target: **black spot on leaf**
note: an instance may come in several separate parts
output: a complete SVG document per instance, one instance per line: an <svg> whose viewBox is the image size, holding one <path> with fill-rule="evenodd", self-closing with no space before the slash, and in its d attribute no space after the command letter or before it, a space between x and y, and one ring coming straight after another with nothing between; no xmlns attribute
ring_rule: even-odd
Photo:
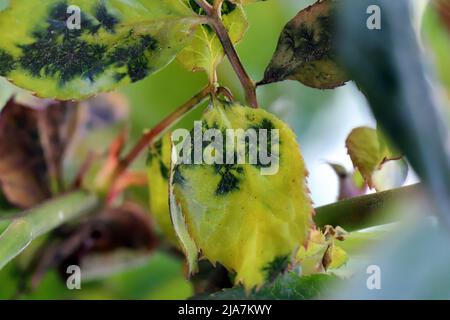
<svg viewBox="0 0 450 320"><path fill-rule="evenodd" d="M151 71L148 67L148 60L146 53L150 51L154 51L158 49L158 43L156 39L149 35L139 36L139 39L136 43L120 46L114 50L109 58L109 64L113 65L117 67L127 66L128 74L133 82L140 80L146 77ZM123 77L120 73L118 78Z"/></svg>
<svg viewBox="0 0 450 320"><path fill-rule="evenodd" d="M111 33L115 33L115 27L120 21L119 19L112 14L108 12L108 11L104 3L102 1L95 9L95 16L96 18L99 22L102 27L107 31Z"/></svg>
<svg viewBox="0 0 450 320"><path fill-rule="evenodd" d="M264 267L263 270L265 274L266 281L272 281L278 276L282 273L285 272L289 264L289 256L278 256Z"/></svg>
<svg viewBox="0 0 450 320"><path fill-rule="evenodd" d="M0 75L6 75L14 69L15 62L13 56L9 54L5 51L1 49L0 50Z"/></svg>
<svg viewBox="0 0 450 320"><path fill-rule="evenodd" d="M173 176L173 184L177 184L181 186L183 186L185 182L185 179L181 173L180 168L180 166L176 166L174 169Z"/></svg>
<svg viewBox="0 0 450 320"><path fill-rule="evenodd" d="M235 165L221 164L223 165L215 165L215 169L216 173L220 174L221 178L219 183L216 189L215 194L219 196L227 195L227 194L239 189L240 180L241 179L237 176L243 174L243 169L241 166Z"/></svg>

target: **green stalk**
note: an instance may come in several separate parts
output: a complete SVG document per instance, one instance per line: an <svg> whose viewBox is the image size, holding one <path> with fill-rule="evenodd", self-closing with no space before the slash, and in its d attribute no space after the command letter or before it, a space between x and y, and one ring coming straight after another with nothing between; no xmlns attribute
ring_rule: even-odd
<svg viewBox="0 0 450 320"><path fill-rule="evenodd" d="M398 200L407 197L418 197L421 193L421 185L414 185L366 195L341 201L328 205L316 208L316 213L314 220L318 227L322 227L326 225L336 226L340 226L347 231L352 231L366 228L377 225L395 222L395 217L391 216L384 216L380 210L385 206L387 202Z"/></svg>
<svg viewBox="0 0 450 320"><path fill-rule="evenodd" d="M99 200L95 195L82 191L78 191L59 197L55 198L41 205L26 212L20 217L12 220L8 227L0 236L0 270L10 261L23 251L33 240L67 222L96 209L99 205Z"/></svg>

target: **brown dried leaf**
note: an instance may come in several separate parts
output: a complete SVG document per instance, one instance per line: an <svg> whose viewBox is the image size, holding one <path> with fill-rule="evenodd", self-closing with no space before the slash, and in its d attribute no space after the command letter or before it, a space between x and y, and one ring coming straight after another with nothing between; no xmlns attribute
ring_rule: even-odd
<svg viewBox="0 0 450 320"><path fill-rule="evenodd" d="M45 159L44 151L40 143L38 126L37 125L37 111L31 109L15 103L12 98L2 110L0 114L0 185L6 198L13 204L22 208L29 208L47 199L50 195L47 172L47 165Z"/></svg>

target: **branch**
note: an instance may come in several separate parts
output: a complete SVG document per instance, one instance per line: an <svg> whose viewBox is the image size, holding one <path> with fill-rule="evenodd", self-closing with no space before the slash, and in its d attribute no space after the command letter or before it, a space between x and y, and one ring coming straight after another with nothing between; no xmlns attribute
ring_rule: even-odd
<svg viewBox="0 0 450 320"><path fill-rule="evenodd" d="M228 32L222 22L220 15L222 1L217 1L214 7L204 0L195 0L198 5L203 9L210 18L209 23L214 29L221 43L225 53L239 79L244 90L245 91L246 101L251 107L258 108L258 103L256 93L256 86L254 81L250 77L244 67L229 36Z"/></svg>
<svg viewBox="0 0 450 320"><path fill-rule="evenodd" d="M0 236L0 269L2 269L5 265L19 254L36 238L58 227L59 226L84 214L90 213L99 207L99 200L95 195L82 191L78 191L59 197L55 198L37 207L25 212L22 217L14 219L7 228Z"/></svg>
<svg viewBox="0 0 450 320"><path fill-rule="evenodd" d="M341 201L328 205L316 208L316 213L314 220L318 227L322 227L326 225L336 226L340 226L347 231L352 231L369 227L374 225L374 223L379 224L389 223L395 221L395 217L382 215L380 209L388 202L392 200L397 200L403 197L416 197L421 194L422 186L419 184L414 185L386 191L357 197Z"/></svg>

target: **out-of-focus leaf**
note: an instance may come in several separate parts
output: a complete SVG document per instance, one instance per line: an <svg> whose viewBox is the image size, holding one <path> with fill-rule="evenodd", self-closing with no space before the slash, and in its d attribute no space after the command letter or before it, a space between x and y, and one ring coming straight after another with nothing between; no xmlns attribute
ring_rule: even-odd
<svg viewBox="0 0 450 320"><path fill-rule="evenodd" d="M353 173L354 174L347 172L346 168L341 165L333 163L329 163L329 164L335 172L338 177L339 186L338 197L337 199L338 201L351 198L365 194L366 190L366 184L362 178L358 170Z"/></svg>
<svg viewBox="0 0 450 320"><path fill-rule="evenodd" d="M338 40L340 57L350 75L357 83L368 99L379 125L410 162L412 166L428 187L438 207L437 212L450 224L450 159L448 151L448 129L433 98L414 30L410 18L410 2L406 0L364 0L356 1L344 0L340 2L338 25ZM367 8L371 5L378 5L382 13L382 30L370 30L367 26Z"/></svg>
<svg viewBox="0 0 450 320"><path fill-rule="evenodd" d="M224 53L222 46L214 30L208 25L203 25L196 30L192 43L183 49L178 56L179 62L191 71L202 71L206 72L210 80L214 81L216 77L215 73L218 65L223 59ZM225 0L222 7L222 15L223 23L229 34L231 41L235 44L241 40L248 26L247 20L242 6L234 4L227 0ZM196 14L206 14L198 6L195 1L190 0L185 0Z"/></svg>
<svg viewBox="0 0 450 320"><path fill-rule="evenodd" d="M368 299L372 300L389 299L413 300L432 299L450 299L450 287L446 284L450 283L450 275L448 271L450 267L450 252L446 249L450 243L448 231L444 226L437 224L435 220L423 217L423 210L429 210L431 204L419 205L413 201L414 206L397 207L396 210L402 210L410 216L422 216L412 223L404 222L396 226L395 231L382 237L370 251L365 250L365 262L358 269L354 270L353 275L350 279L336 288L332 295L326 298L339 299ZM380 279L381 290L369 290L370 286L376 284L376 278ZM407 199L410 204L411 199Z"/></svg>
<svg viewBox="0 0 450 320"><path fill-rule="evenodd" d="M276 82L288 79L292 80L296 80L310 87L324 89L331 89L342 85L350 79L337 63L334 42L334 1L330 0L325 0L316 2L316 3L299 12L296 17L287 24L281 34L276 51L270 63L265 72L264 78L259 84L264 84Z"/></svg>
<svg viewBox="0 0 450 320"><path fill-rule="evenodd" d="M445 0L432 0L427 10L426 10L423 22L423 31L426 43L430 45L436 67L436 71L440 77L444 85L450 94L450 61L448 53L450 50L450 3Z"/></svg>
<svg viewBox="0 0 450 320"><path fill-rule="evenodd" d="M46 246L46 250L37 257L36 266L30 271L32 278L32 286L35 288L39 283L42 277L50 268L57 267L60 271L62 278L67 276L66 270L69 265L77 265L82 266L84 260L91 255L107 255L119 249L125 249L139 251L151 251L156 247L157 241L150 222L145 211L137 205L130 203L126 203L118 207L106 209L97 216L85 222L80 226L64 235L64 238L50 245Z"/></svg>
<svg viewBox="0 0 450 320"><path fill-rule="evenodd" d="M121 85L140 80L166 66L191 39L193 27L200 23L199 18L180 0L106 0L75 0L68 3L55 0L32 2L25 0L17 0L0 13L0 28L3 32L0 36L0 75L4 76L19 86L32 91L39 96L66 100L86 98L102 91L109 91ZM81 19L80 28L69 28L68 24L75 13L67 13L69 5L76 6L81 10Z"/></svg>
<svg viewBox="0 0 450 320"><path fill-rule="evenodd" d="M112 93L101 94L84 101L80 102L79 107L81 109L80 114L80 125L81 123L80 134L83 136L94 130L100 129L105 127L114 125L121 122L126 122L129 112L130 106L128 101L124 95L116 92L110 92Z"/></svg>
<svg viewBox="0 0 450 320"><path fill-rule="evenodd" d="M72 140L73 136L76 131L78 118L77 113L78 110L74 103L66 102L68 103L55 103L49 104L44 110L37 112L37 120L41 142L49 172L51 190L56 191L62 191L64 187L63 182L63 161L66 151Z"/></svg>
<svg viewBox="0 0 450 320"><path fill-rule="evenodd" d="M257 291L253 291L249 294L241 287L237 287L230 289L226 289L220 292L215 293L208 296L200 297L200 299L217 300L245 300L249 299L262 300L296 300L319 299L324 297L326 292L335 285L339 284L341 280L335 276L324 274L320 274L305 276L300 276L292 272L287 273L279 276L273 283L265 285Z"/></svg>
<svg viewBox="0 0 450 320"><path fill-rule="evenodd" d="M392 188L400 187L405 182L408 171L408 166L405 160L401 158L397 151L391 147L382 134L378 130L366 127L357 127L349 135L346 141L346 146L355 168L359 171L370 188L374 188L378 191L383 191Z"/></svg>
<svg viewBox="0 0 450 320"><path fill-rule="evenodd" d="M237 273L235 282L244 284L247 289L260 285L286 266L290 257L307 239L313 211L306 184L306 170L295 135L286 124L273 115L261 109L254 109L237 104L227 104L221 101L214 101L202 119L202 129L215 128L220 134L228 129L255 129L259 136L259 129L266 129L267 139L259 138L258 146L246 144L252 151L265 147L267 142L269 153L272 157L272 163L263 165L260 157L253 163L237 164L237 155L241 153L236 146L227 152L234 155L234 164L226 164L226 148L220 149L214 144L204 143L202 150L206 158L222 155L223 161L218 160L218 164L193 164L179 163L174 167L172 184L176 201L187 226L190 235L203 255L213 263L217 261L228 269ZM236 139L220 135L225 145ZM189 139L178 143L178 151L185 143L190 146ZM278 134L279 140L273 139Z"/></svg>
<svg viewBox="0 0 450 320"><path fill-rule="evenodd" d="M53 199L38 206L24 213L23 217L13 220L6 229L0 236L0 270L7 263L23 251L33 240L66 222L88 213L97 208L99 201L96 196L80 191L78 191Z"/></svg>
<svg viewBox="0 0 450 320"><path fill-rule="evenodd" d="M37 111L31 109L15 103L12 98L2 110L0 116L0 186L9 202L21 208L29 208L47 199L50 195L47 166L45 159L44 151L41 146L37 122Z"/></svg>
<svg viewBox="0 0 450 320"><path fill-rule="evenodd" d="M167 134L153 145L150 148L147 159L147 168L149 188L150 212L163 232L166 237L174 244L178 243L177 237L174 228L172 224L169 207L169 182L171 153L171 146L170 133Z"/></svg>

